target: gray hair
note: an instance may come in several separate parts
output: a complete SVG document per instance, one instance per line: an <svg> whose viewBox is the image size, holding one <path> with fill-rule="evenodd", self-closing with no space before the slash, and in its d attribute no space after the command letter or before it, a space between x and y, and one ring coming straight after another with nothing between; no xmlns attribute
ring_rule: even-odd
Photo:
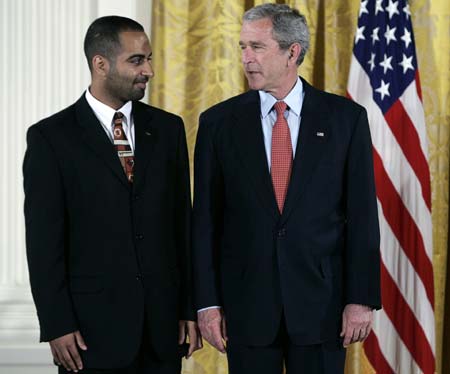
<svg viewBox="0 0 450 374"><path fill-rule="evenodd" d="M254 21L266 18L268 18L272 21L273 29L272 33L273 37L278 43L280 49L286 50L293 44L298 42L301 46L301 52L296 62L299 66L303 61L307 51L309 49L310 37L309 31L305 17L299 11L284 4L263 4L254 7L245 12L243 16L243 21Z"/></svg>

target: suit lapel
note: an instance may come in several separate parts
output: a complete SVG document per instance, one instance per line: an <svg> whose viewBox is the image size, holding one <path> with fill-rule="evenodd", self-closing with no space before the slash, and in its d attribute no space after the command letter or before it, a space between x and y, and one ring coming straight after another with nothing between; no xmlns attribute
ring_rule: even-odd
<svg viewBox="0 0 450 374"><path fill-rule="evenodd" d="M119 159L113 145L103 129L100 123L83 95L76 103L75 106L77 121L83 130L81 137L84 141L98 157L102 159L106 165L125 187L130 188L129 184L127 180Z"/></svg>
<svg viewBox="0 0 450 374"><path fill-rule="evenodd" d="M233 138L241 160L245 167L246 171L253 183L255 191L259 197L261 202L275 219L279 218L279 214L273 190L270 174L268 167L261 124L259 94L255 91L249 91L235 107L233 115L236 117L235 125L233 129Z"/></svg>
<svg viewBox="0 0 450 374"><path fill-rule="evenodd" d="M283 211L282 220L282 224L286 221L297 201L301 197L322 157L325 152L326 146L331 136L331 128L325 116L324 108L324 104L316 90L303 80L305 95L301 113L301 123L291 177Z"/></svg>
<svg viewBox="0 0 450 374"><path fill-rule="evenodd" d="M135 187L137 188L145 181L145 172L152 154L155 142L156 142L158 135L156 128L151 124L152 114L150 109L142 106L136 101L133 105L133 115L135 130L135 158L134 181Z"/></svg>

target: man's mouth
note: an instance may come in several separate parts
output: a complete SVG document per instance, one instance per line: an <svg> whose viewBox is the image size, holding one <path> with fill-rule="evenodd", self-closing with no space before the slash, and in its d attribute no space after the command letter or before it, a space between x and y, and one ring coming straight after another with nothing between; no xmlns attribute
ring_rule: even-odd
<svg viewBox="0 0 450 374"><path fill-rule="evenodd" d="M135 84L140 88L145 89L146 87L146 85L148 81L147 80L145 81L137 81Z"/></svg>

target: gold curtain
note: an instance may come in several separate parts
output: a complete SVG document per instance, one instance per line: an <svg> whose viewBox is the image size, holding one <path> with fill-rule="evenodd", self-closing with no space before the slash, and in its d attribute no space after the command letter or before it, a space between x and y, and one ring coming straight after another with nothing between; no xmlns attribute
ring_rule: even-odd
<svg viewBox="0 0 450 374"><path fill-rule="evenodd" d="M185 122L191 160L194 147L199 114L211 105L244 91L246 85L240 61L240 50L238 46L241 18L246 9L264 2L259 0L153 0L152 39L155 74L151 88L150 104L180 114ZM450 111L449 99L450 87L450 8L448 0L412 0L410 3L421 77L429 145L429 155L432 183L433 222L436 336L437 373L441 373L442 359L450 356L450 346L442 347L444 330L450 335L450 317L444 327L444 314L447 249L448 216L449 165ZM298 72L316 87L345 96L350 61L360 1L354 0L350 1L334 0L292 0L276 2L286 3L299 9L307 18L311 32L311 49ZM223 374L227 373L225 357L209 347L194 354L194 358L183 363L183 374ZM347 353L346 374L374 373L360 345L355 345Z"/></svg>

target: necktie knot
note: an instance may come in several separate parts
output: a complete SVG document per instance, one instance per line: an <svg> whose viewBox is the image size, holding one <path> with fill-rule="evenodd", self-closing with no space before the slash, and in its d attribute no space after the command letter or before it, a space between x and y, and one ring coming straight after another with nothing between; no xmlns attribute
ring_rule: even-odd
<svg viewBox="0 0 450 374"><path fill-rule="evenodd" d="M119 112L115 112L113 119L114 124L117 125L121 125L122 123L123 117L124 117L123 113Z"/></svg>
<svg viewBox="0 0 450 374"><path fill-rule="evenodd" d="M277 101L274 105L274 107L276 111L278 116L283 115L284 115L285 110L286 112L287 104L283 101Z"/></svg>

